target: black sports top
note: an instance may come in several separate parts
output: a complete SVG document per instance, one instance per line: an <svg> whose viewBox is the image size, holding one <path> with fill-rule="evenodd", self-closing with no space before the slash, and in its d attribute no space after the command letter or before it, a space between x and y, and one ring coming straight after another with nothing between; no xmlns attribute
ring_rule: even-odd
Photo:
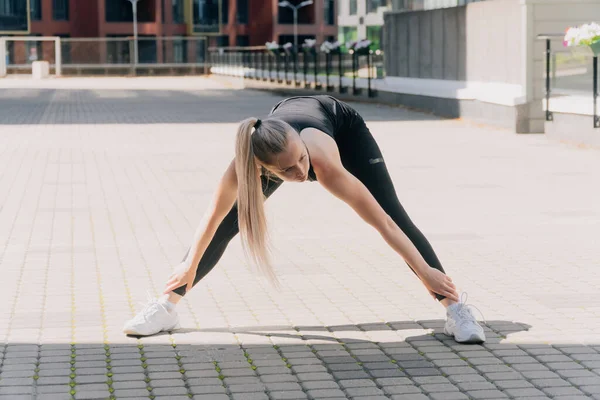
<svg viewBox="0 0 600 400"><path fill-rule="evenodd" d="M270 112L269 117L274 117L283 120L295 129L299 133L306 128L315 128L330 136L335 140L350 130L348 128L357 114L354 110L344 103L339 101L331 96L325 95L317 95L315 96L298 96L285 99L278 103ZM312 181L316 181L316 177L311 163L308 175L308 180Z"/></svg>

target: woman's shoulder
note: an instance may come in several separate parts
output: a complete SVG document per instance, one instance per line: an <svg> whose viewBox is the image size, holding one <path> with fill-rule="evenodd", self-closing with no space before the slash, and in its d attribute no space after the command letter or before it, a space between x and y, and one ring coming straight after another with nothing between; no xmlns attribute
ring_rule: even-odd
<svg viewBox="0 0 600 400"><path fill-rule="evenodd" d="M326 168L337 162L339 163L339 153L336 142L331 136L324 132L315 128L305 128L299 133L306 146L310 155L311 163L315 170Z"/></svg>

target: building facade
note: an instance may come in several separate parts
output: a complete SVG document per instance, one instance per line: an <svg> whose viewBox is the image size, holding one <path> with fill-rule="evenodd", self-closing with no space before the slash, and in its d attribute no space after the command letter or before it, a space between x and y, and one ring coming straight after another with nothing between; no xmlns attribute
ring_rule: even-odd
<svg viewBox="0 0 600 400"><path fill-rule="evenodd" d="M137 8L138 31L139 37L166 37L209 36L209 45L226 46L262 45L267 41L288 42L293 36L293 14L291 8L278 7L278 1L268 0L139 0ZM106 38L129 37L133 35L133 12L129 0L28 0L30 9L30 36L58 36L68 38ZM336 0L314 0L313 4L301 9L298 14L298 34L301 42L303 38L316 38L319 42L337 36L337 17ZM16 21L11 13L26 7L26 0L0 0L0 23L3 19L6 26L23 26L23 20ZM300 1L290 0L293 5Z"/></svg>
<svg viewBox="0 0 600 400"><path fill-rule="evenodd" d="M384 24L384 13L390 11L399 12L420 11L463 6L467 4L486 0L349 0L342 3L339 8L338 23L339 30L338 35L338 40L343 43L363 39L368 39L372 41L374 50L382 47L382 28Z"/></svg>
<svg viewBox="0 0 600 400"><path fill-rule="evenodd" d="M349 0L342 3L339 8L338 23L339 30L338 39L342 43L364 39L368 39L372 41L374 50L380 48L380 41L383 23L383 13L389 9L387 0Z"/></svg>

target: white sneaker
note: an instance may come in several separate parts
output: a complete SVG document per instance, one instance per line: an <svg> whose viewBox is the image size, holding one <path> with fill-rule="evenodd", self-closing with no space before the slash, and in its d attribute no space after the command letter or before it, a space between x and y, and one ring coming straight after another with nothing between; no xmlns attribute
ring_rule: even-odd
<svg viewBox="0 0 600 400"><path fill-rule="evenodd" d="M464 301L452 305L447 308L447 320L444 328L444 332L446 335L454 337L455 341L459 343L472 344L479 344L485 342L485 334L483 329L477 321L470 308L471 306L466 304L466 296Z"/></svg>
<svg viewBox="0 0 600 400"><path fill-rule="evenodd" d="M170 331L179 328L179 318L175 309L169 310L156 299L149 296L148 302L140 312L133 318L125 323L123 330L125 334L139 336L146 336L155 334L162 331Z"/></svg>

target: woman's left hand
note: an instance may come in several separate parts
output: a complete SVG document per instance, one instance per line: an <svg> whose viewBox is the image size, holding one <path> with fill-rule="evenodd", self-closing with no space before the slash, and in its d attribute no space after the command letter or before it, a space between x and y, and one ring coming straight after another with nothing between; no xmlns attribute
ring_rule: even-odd
<svg viewBox="0 0 600 400"><path fill-rule="evenodd" d="M435 294L439 294L447 298L456 302L459 302L459 296L455 286L451 278L440 271L431 267L423 274L418 275L430 293L435 299Z"/></svg>

